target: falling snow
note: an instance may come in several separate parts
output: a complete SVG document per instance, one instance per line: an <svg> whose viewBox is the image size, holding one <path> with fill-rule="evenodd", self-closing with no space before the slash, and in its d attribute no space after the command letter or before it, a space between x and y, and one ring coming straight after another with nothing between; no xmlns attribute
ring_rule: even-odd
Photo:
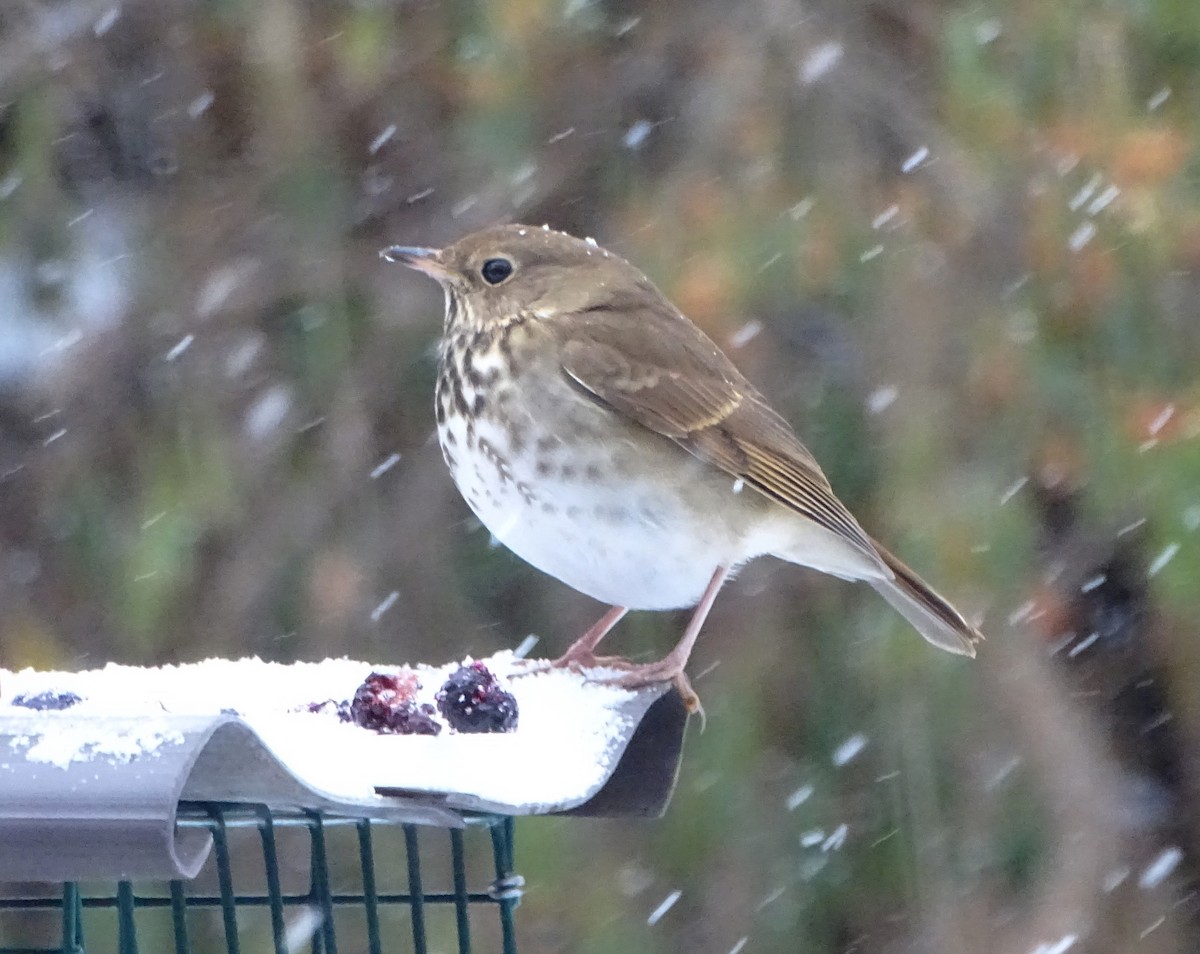
<svg viewBox="0 0 1200 954"><path fill-rule="evenodd" d="M624 146L629 149L636 150L642 146L652 130L654 125L643 119L635 122L625 133L622 140Z"/></svg>
<svg viewBox="0 0 1200 954"><path fill-rule="evenodd" d="M814 792L814 786L807 784L797 789L789 795L785 803L786 807L788 811L793 811L806 802L811 797Z"/></svg>
<svg viewBox="0 0 1200 954"><path fill-rule="evenodd" d="M1097 232L1097 226L1089 220L1081 223L1069 237L1067 244L1071 251L1078 252L1082 250L1095 236Z"/></svg>
<svg viewBox="0 0 1200 954"><path fill-rule="evenodd" d="M368 148L368 152L373 155L377 153L384 145L392 139L397 131L397 126L394 124L389 124L373 139Z"/></svg>
<svg viewBox="0 0 1200 954"><path fill-rule="evenodd" d="M756 337L757 337L764 327L760 321L752 319L746 322L735 332L729 337L729 343L732 348L739 349L743 347Z"/></svg>
<svg viewBox="0 0 1200 954"><path fill-rule="evenodd" d="M838 746L833 753L831 760L835 766L840 767L848 763L857 757L867 745L868 741L865 735L859 733L851 736Z"/></svg>
<svg viewBox="0 0 1200 954"><path fill-rule="evenodd" d="M922 145L905 160L901 166L901 172L905 174L911 173L928 160L930 155L930 151L927 146Z"/></svg>
<svg viewBox="0 0 1200 954"><path fill-rule="evenodd" d="M1086 211L1090 215L1097 215L1118 198L1121 193L1120 188L1115 185L1110 184L1089 204Z"/></svg>
<svg viewBox="0 0 1200 954"><path fill-rule="evenodd" d="M1183 852L1177 847L1171 846L1160 853L1140 874L1138 880L1138 886L1144 890L1150 890L1156 887L1169 877L1183 859Z"/></svg>
<svg viewBox="0 0 1200 954"><path fill-rule="evenodd" d="M394 467L401 459L400 453L392 453L380 463L372 469L369 476L372 480L377 479L382 476Z"/></svg>
<svg viewBox="0 0 1200 954"><path fill-rule="evenodd" d="M825 77L840 63L843 58L845 50L842 44L834 41L830 41L817 46L806 56L799 68L799 80L806 85L810 85Z"/></svg>
<svg viewBox="0 0 1200 954"><path fill-rule="evenodd" d="M1077 211L1085 205L1091 198L1098 188L1102 181L1102 177L1097 173L1092 176L1068 202L1068 208L1072 211Z"/></svg>
<svg viewBox="0 0 1200 954"><path fill-rule="evenodd" d="M989 45L1001 36L1002 32L1002 27L999 21L993 18L984 20L977 24L974 31L976 42L982 46Z"/></svg>
<svg viewBox="0 0 1200 954"><path fill-rule="evenodd" d="M1151 435L1157 435L1173 416L1177 407L1172 403L1168 403L1151 422L1149 425L1148 430Z"/></svg>
<svg viewBox="0 0 1200 954"><path fill-rule="evenodd" d="M215 98L213 92L209 90L205 90L191 101L186 108L188 116L193 120L197 119L207 111L212 105Z"/></svg>
<svg viewBox="0 0 1200 954"><path fill-rule="evenodd" d="M1168 87L1163 87L1147 99L1147 109L1150 111L1155 111L1161 107L1171 96L1173 91Z"/></svg>
<svg viewBox="0 0 1200 954"><path fill-rule="evenodd" d="M173 362L185 352L190 347L194 340L194 335L189 333L173 346L164 356L164 360L168 362Z"/></svg>
<svg viewBox="0 0 1200 954"><path fill-rule="evenodd" d="M1174 558L1180 550L1180 545L1174 542L1167 545L1149 565L1146 572L1148 577L1154 577L1166 567Z"/></svg>
<svg viewBox="0 0 1200 954"><path fill-rule="evenodd" d="M682 890L675 890L669 894L651 914L647 917L647 924L651 926L657 924L678 901L682 895Z"/></svg>
<svg viewBox="0 0 1200 954"><path fill-rule="evenodd" d="M881 229L899 215L900 210L898 205L893 204L874 218L872 221L872 227L875 231Z"/></svg>
<svg viewBox="0 0 1200 954"><path fill-rule="evenodd" d="M378 622L383 615L395 605L400 595L398 591L392 591L373 609L370 615L371 622Z"/></svg>
<svg viewBox="0 0 1200 954"><path fill-rule="evenodd" d="M1078 939L1078 935L1072 933L1065 935L1056 942L1039 944L1038 947L1034 948L1031 954L1064 954L1075 946Z"/></svg>
<svg viewBox="0 0 1200 954"><path fill-rule="evenodd" d="M96 21L93 26L93 34L97 37L102 37L112 28L120 17L122 12L120 6L114 6L101 15Z"/></svg>
<svg viewBox="0 0 1200 954"><path fill-rule="evenodd" d="M837 826L821 844L821 851L826 852L840 849L845 843L848 833L848 826L844 823Z"/></svg>
<svg viewBox="0 0 1200 954"><path fill-rule="evenodd" d="M1068 653L1068 658L1074 658L1084 652L1094 644L1100 637L1099 632L1092 632L1089 636L1072 647Z"/></svg>
<svg viewBox="0 0 1200 954"><path fill-rule="evenodd" d="M867 397L866 406L869 413L874 414L880 414L892 405L898 397L898 389L893 386L881 386L872 391Z"/></svg>
<svg viewBox="0 0 1200 954"><path fill-rule="evenodd" d="M1000 496L999 501L1000 507L1009 503L1017 493L1021 491L1028 483L1028 476L1023 476L1015 480Z"/></svg>

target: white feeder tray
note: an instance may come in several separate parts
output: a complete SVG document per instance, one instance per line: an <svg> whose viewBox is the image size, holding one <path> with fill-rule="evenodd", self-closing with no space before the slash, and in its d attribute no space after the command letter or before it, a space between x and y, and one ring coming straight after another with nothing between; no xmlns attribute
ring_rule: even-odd
<svg viewBox="0 0 1200 954"><path fill-rule="evenodd" d="M88 672L0 671L0 880L166 879L195 877L212 846L207 832L175 826L179 801L261 803L278 810L312 809L335 815L450 827L463 826L464 813L653 816L664 811L674 785L688 715L680 695L666 686L630 691L559 669L511 679L526 664L505 653L482 661L518 700L518 728L505 733L463 734L444 727L438 736L381 734L340 720L332 704L312 712L310 704L348 700L371 671L396 672L398 668L343 659L281 665L256 659L220 660L157 669L111 665ZM429 702L458 663L440 667L413 666L420 683L416 702ZM61 711L35 710L13 702L69 694L79 700Z"/></svg>

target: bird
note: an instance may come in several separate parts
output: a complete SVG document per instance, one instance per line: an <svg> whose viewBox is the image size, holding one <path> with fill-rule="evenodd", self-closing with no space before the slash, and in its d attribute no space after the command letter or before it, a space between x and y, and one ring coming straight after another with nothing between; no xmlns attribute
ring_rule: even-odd
<svg viewBox="0 0 1200 954"><path fill-rule="evenodd" d="M499 542L531 565L611 608L550 665L610 674L598 677L631 689L673 681L692 710L700 705L684 670L719 589L739 567L758 557L770 556L873 587L932 645L971 658L982 635L958 610L866 532L834 493L818 463L787 422L710 338L690 320L636 267L594 241L544 227L510 224L482 228L442 248L390 245L379 255L435 278L444 291L445 311L434 404L440 448L454 482L471 509ZM629 610L672 610L695 607L675 647L657 661L639 663L595 653L601 641Z"/></svg>

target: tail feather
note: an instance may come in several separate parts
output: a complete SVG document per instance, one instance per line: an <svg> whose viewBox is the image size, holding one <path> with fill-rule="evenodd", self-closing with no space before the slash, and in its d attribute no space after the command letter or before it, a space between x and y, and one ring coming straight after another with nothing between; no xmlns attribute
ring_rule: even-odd
<svg viewBox="0 0 1200 954"><path fill-rule="evenodd" d="M976 654L975 643L983 640L983 635L943 598L930 587L913 571L875 541L875 548L893 574L891 580L871 579L867 581L933 645L950 652L972 657Z"/></svg>

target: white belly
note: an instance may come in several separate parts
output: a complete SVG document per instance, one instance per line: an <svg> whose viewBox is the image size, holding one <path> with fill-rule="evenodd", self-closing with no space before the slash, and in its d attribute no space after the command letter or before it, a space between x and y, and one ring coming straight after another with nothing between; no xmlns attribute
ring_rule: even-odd
<svg viewBox="0 0 1200 954"><path fill-rule="evenodd" d="M460 419L451 419L440 430L441 443L456 484L473 511L499 542L535 567L599 601L634 609L663 610L695 605L717 567L745 559L723 520L708 518L700 528L694 512L684 507L670 490L618 474L613 467L573 468L567 458L568 447L539 451L532 447L501 456L496 450L510 445L500 428L486 420L478 421L471 442Z"/></svg>

